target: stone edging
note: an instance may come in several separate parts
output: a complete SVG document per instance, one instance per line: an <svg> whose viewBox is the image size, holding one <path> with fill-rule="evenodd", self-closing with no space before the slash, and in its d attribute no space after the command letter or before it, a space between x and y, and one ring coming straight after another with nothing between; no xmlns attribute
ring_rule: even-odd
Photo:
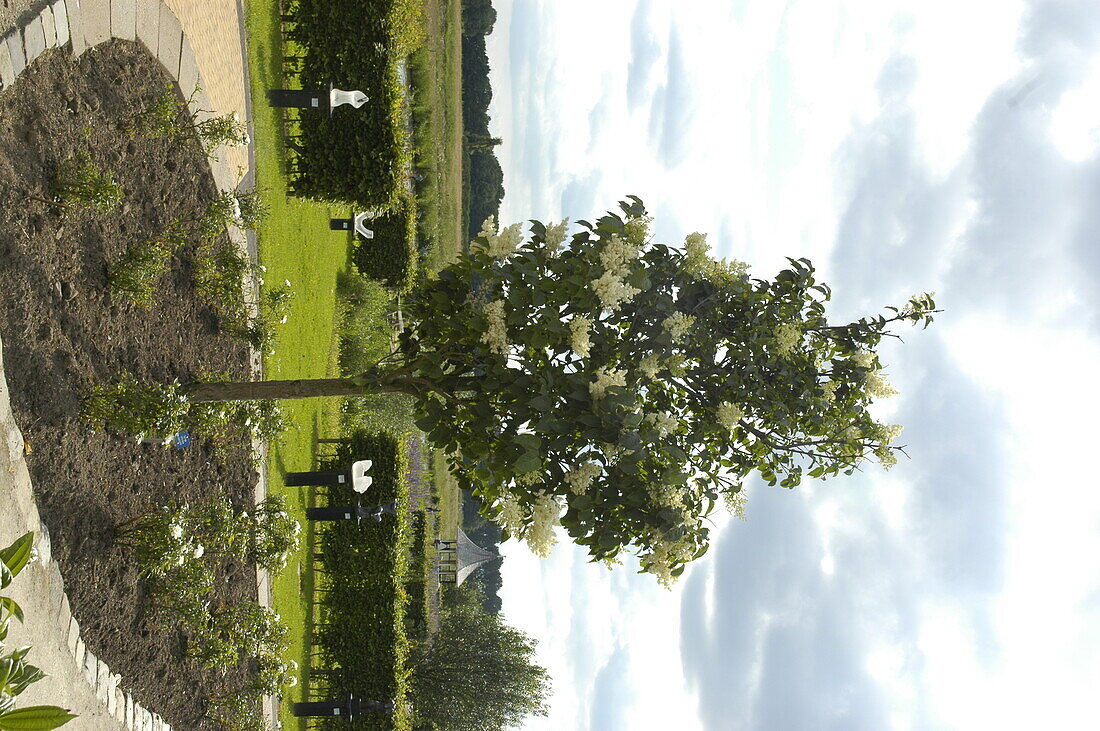
<svg viewBox="0 0 1100 731"><path fill-rule="evenodd" d="M140 42L166 68L187 99L193 115L213 108L203 87L197 59L175 13L161 0L53 0L23 26L14 28L0 38L0 90L10 87L21 73L47 49L69 47L75 57L113 38ZM67 645L79 671L108 712L132 731L171 731L171 727L161 717L138 704L121 686L121 677L87 649L71 611L58 565L51 558L49 534L32 500L26 510L39 527L37 543L40 558L49 573L49 596L59 596L58 628L67 628ZM235 190L237 183L223 156L210 160L211 172L219 192ZM12 418L7 436L9 457L12 464L23 459L23 438ZM258 568L259 602L266 607L271 604L270 577ZM255 491L257 502L266 496L266 459L259 460L260 479ZM228 229L230 240L247 252L248 242L244 231L232 225ZM277 726L277 703L271 696L264 703L264 715ZM253 350L250 365L254 378L262 378L262 355ZM266 457L265 447L254 442L253 451ZM0 382L5 377L0 363ZM6 383L0 383L0 389L6 390ZM251 133L251 118L246 122Z"/></svg>

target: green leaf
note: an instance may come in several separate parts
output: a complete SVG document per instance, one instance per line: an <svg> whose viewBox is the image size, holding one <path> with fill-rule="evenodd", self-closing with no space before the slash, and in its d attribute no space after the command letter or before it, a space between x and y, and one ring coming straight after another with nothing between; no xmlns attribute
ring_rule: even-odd
<svg viewBox="0 0 1100 731"><path fill-rule="evenodd" d="M538 452L541 447L542 439L538 435L531 433L523 433L515 436L512 440L519 445L527 452Z"/></svg>
<svg viewBox="0 0 1100 731"><path fill-rule="evenodd" d="M541 469L542 461L540 455L536 452L526 452L514 462L513 468L517 474L524 474Z"/></svg>
<svg viewBox="0 0 1100 731"><path fill-rule="evenodd" d="M10 584L14 577L11 571L4 562L0 562L0 589L6 588Z"/></svg>
<svg viewBox="0 0 1100 731"><path fill-rule="evenodd" d="M24 620L24 616L23 611L18 603L14 600L8 597L0 597L0 610L9 615L13 616L22 623Z"/></svg>
<svg viewBox="0 0 1100 731"><path fill-rule="evenodd" d="M552 409L553 403L547 396L540 394L530 400L529 403L530 407L535 410L541 412L546 412Z"/></svg>
<svg viewBox="0 0 1100 731"><path fill-rule="evenodd" d="M57 728L67 723L78 716L56 706L30 706L0 714L0 731L41 731Z"/></svg>

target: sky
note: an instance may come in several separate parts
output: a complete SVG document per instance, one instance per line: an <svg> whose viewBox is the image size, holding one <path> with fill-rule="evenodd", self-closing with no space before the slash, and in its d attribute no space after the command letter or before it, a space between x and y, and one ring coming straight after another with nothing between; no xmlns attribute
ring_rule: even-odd
<svg viewBox="0 0 1100 731"><path fill-rule="evenodd" d="M889 473L872 464L853 477L806 483L795 491L750 484L747 520L717 518L712 549L668 592L629 561L612 571L591 563L562 536L550 559L537 559L519 542L502 545L504 617L539 640L539 659L555 677L549 717L531 719L527 729L1092 729L1100 724L1092 698L1100 682L1100 484L1093 461L1100 397L1100 4L1095 0L874 0L845 2L821 0L493 0L500 16L488 43L494 96L490 112L506 183L501 222L593 218L628 194L640 195L653 215L657 241L678 245L692 231L706 232L716 253L750 263L754 276L772 277L788 256L808 256L835 291L830 316L844 322L931 290L944 311L929 330L904 331L904 342L884 344L881 358L899 395L880 404L880 418L903 424L908 455Z"/></svg>

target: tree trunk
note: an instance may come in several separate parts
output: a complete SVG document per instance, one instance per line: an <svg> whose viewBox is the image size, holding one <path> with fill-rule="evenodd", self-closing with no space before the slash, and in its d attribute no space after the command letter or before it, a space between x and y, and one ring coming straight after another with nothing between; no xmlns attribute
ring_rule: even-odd
<svg viewBox="0 0 1100 731"><path fill-rule="evenodd" d="M363 384L360 378L305 379L244 382L222 382L194 383L184 386L184 392L191 402L231 401L265 399L292 399L328 396L350 396L368 393L391 392L397 389L379 384L368 387Z"/></svg>

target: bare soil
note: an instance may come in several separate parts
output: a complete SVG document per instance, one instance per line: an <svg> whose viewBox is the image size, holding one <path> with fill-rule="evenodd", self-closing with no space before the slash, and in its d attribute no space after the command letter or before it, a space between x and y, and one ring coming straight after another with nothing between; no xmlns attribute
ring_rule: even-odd
<svg viewBox="0 0 1100 731"><path fill-rule="evenodd" d="M218 332L214 314L194 295L186 246L161 282L155 304L147 311L108 291L107 268L135 238L154 236L173 220L194 220L217 193L205 158L198 146L183 147L131 133L137 116L172 82L161 65L137 44L115 40L74 60L63 51L48 51L0 96L0 328L12 404L30 451L27 457L40 511L49 529L73 611L89 649L118 673L138 701L179 729L216 728L203 717L209 697L245 682L252 671L244 663L225 674L204 669L185 657L185 638L172 628L157 625L130 549L113 544L114 526L174 499L194 504L215 492L227 493L237 505L249 504L256 479L247 444L196 443L182 450L137 444L132 437L95 431L81 418L82 399L95 384L112 381L126 370L148 380L194 380L204 372L221 372L240 378L248 377L246 344ZM121 210L111 214L64 210L34 199L50 199L51 179L59 163L83 149L98 166L112 170L127 193ZM216 603L256 598L255 571L232 561L222 564Z"/></svg>

